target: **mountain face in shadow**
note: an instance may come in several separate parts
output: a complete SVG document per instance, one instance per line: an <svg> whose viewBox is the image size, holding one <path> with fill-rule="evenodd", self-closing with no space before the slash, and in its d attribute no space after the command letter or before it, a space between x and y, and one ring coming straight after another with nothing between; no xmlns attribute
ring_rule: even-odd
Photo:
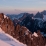
<svg viewBox="0 0 46 46"><path fill-rule="evenodd" d="M24 12L23 16L18 19L14 19L13 22L16 27L16 24L21 24L19 25L24 26L28 28L29 30L33 32L39 30L42 32L46 32L44 29L44 23L43 18L43 14L42 14L38 12L35 16L33 14L25 13ZM46 26L45 25L45 27L46 27Z"/></svg>
<svg viewBox="0 0 46 46"><path fill-rule="evenodd" d="M36 13L37 14L33 17L36 18L42 18L43 20L43 14L42 14L40 12Z"/></svg>
<svg viewBox="0 0 46 46"><path fill-rule="evenodd" d="M5 16L8 16L11 20L18 19L22 17L24 13L21 13L17 15L15 14L8 14Z"/></svg>
<svg viewBox="0 0 46 46"><path fill-rule="evenodd" d="M42 14L46 15L46 10L45 10L41 12Z"/></svg>
<svg viewBox="0 0 46 46"><path fill-rule="evenodd" d="M35 32L33 31L41 30L42 27L43 29L43 21L35 19L35 20L30 17L27 16L25 19L20 22L20 25L27 27L30 31Z"/></svg>
<svg viewBox="0 0 46 46"><path fill-rule="evenodd" d="M23 16L18 19L15 19L13 21L15 24L18 23L19 23L25 19L27 17L28 17L32 18L33 16L33 14L25 13L23 13ZM16 22L15 20L16 20L18 21Z"/></svg>

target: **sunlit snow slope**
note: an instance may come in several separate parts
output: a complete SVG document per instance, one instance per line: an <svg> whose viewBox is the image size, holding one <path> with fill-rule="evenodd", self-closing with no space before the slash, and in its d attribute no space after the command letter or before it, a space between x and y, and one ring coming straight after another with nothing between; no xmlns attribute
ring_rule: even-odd
<svg viewBox="0 0 46 46"><path fill-rule="evenodd" d="M7 34L4 32L3 31L0 27L0 46L27 46L25 44L21 43L17 40L13 38L13 37L8 34Z"/></svg>

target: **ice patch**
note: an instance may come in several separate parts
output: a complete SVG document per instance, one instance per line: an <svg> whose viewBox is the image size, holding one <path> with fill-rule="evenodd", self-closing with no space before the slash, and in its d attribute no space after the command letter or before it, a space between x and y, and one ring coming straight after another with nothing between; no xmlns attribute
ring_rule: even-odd
<svg viewBox="0 0 46 46"><path fill-rule="evenodd" d="M35 32L31 35L37 37L38 37L37 33Z"/></svg>
<svg viewBox="0 0 46 46"><path fill-rule="evenodd" d="M5 15L4 14L4 18L8 18L7 19L9 18Z"/></svg>

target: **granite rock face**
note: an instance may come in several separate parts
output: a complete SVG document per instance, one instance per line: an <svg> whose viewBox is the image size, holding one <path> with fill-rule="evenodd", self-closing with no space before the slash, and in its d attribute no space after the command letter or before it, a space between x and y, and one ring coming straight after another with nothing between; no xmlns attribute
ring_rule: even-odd
<svg viewBox="0 0 46 46"><path fill-rule="evenodd" d="M15 37L17 39L21 42L25 44L27 44L27 46L45 46L46 44L46 38L44 38L44 37L41 33L40 31L34 32L35 33L30 32L27 28L23 26L17 25L16 28L15 34L16 34ZM17 30L18 29L20 30ZM16 33L16 32L17 32L18 33Z"/></svg>
<svg viewBox="0 0 46 46"><path fill-rule="evenodd" d="M7 33L11 35L12 35L12 34L14 31L14 25L12 21L11 21L9 17L6 16L2 13L0 13L0 27Z"/></svg>

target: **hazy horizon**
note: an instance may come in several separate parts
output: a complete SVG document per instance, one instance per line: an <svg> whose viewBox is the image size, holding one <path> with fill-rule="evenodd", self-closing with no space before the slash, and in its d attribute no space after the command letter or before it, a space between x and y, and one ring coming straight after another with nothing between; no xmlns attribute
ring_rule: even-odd
<svg viewBox="0 0 46 46"><path fill-rule="evenodd" d="M46 0L0 0L0 14L2 12L6 14L18 14L23 12L34 13L38 12L38 11L42 12L40 11L46 10Z"/></svg>

